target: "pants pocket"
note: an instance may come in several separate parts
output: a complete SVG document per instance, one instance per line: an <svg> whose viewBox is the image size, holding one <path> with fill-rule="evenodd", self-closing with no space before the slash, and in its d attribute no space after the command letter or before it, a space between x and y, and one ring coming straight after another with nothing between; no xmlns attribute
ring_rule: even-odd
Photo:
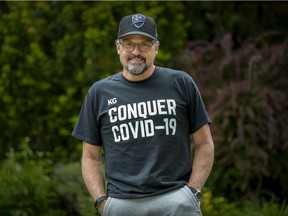
<svg viewBox="0 0 288 216"><path fill-rule="evenodd" d="M105 204L103 212L103 216L107 216L109 208L111 204L112 198L110 197L109 196Z"/></svg>
<svg viewBox="0 0 288 216"><path fill-rule="evenodd" d="M183 189L184 189L185 192L190 198L193 202L195 204L199 206L200 206L200 202L198 202L198 199L197 201L195 194L188 188L189 187L185 185Z"/></svg>

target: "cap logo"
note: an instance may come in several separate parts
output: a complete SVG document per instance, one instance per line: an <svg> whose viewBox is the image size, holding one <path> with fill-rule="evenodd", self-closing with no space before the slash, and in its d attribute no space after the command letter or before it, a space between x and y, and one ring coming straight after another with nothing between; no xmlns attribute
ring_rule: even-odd
<svg viewBox="0 0 288 216"><path fill-rule="evenodd" d="M133 15L132 17L132 21L133 25L137 28L141 28L144 24L146 20L146 17L144 15L138 14L137 15Z"/></svg>

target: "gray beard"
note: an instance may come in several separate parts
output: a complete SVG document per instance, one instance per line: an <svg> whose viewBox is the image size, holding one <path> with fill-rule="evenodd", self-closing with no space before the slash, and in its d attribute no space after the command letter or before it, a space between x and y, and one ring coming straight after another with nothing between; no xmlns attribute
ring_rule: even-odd
<svg viewBox="0 0 288 216"><path fill-rule="evenodd" d="M146 63L140 64L132 64L128 63L125 67L126 70L133 75L137 76L143 74L147 69L148 68Z"/></svg>

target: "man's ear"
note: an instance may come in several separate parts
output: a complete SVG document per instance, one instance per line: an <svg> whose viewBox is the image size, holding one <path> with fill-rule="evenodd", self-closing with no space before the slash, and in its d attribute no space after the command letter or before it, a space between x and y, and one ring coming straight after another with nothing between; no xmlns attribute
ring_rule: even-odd
<svg viewBox="0 0 288 216"><path fill-rule="evenodd" d="M158 40L156 43L155 50L156 54L158 54L160 43Z"/></svg>
<svg viewBox="0 0 288 216"><path fill-rule="evenodd" d="M120 50L120 45L116 40L115 44L118 55Z"/></svg>

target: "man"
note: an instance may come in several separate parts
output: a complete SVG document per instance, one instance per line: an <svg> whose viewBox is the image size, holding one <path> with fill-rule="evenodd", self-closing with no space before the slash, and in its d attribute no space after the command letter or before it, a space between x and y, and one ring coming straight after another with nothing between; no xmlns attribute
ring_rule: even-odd
<svg viewBox="0 0 288 216"><path fill-rule="evenodd" d="M116 49L123 67L123 71L94 83L88 92L72 135L83 141L82 170L85 183L101 215L110 216L144 216L148 215L157 216L192 216L201 215L200 205L201 189L208 177L212 167L214 155L214 146L209 128L210 120L207 114L199 92L194 82L190 76L183 72L155 66L154 60L158 52L159 46L155 21L150 17L139 14L125 16L120 22ZM108 183L106 192L104 176L102 172L102 148L104 148L105 168L105 177ZM192 162L190 155L190 134L193 139L195 153Z"/></svg>

